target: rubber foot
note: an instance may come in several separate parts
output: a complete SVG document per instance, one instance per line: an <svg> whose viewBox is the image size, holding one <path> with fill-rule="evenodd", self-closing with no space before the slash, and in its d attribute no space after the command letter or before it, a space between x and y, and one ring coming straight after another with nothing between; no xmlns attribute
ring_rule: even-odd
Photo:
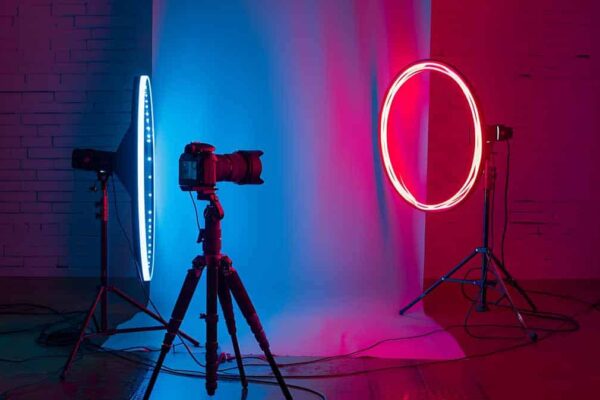
<svg viewBox="0 0 600 400"><path fill-rule="evenodd" d="M533 342L537 342L538 338L538 336L536 332L529 332L528 335L531 341Z"/></svg>
<svg viewBox="0 0 600 400"><path fill-rule="evenodd" d="M476 311L479 312L484 312L489 311L489 307L487 305L483 304L478 304L476 307Z"/></svg>

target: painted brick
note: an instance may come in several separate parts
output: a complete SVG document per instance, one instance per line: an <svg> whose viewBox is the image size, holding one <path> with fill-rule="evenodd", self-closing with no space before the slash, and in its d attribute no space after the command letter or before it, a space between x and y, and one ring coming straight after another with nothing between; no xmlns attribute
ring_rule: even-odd
<svg viewBox="0 0 600 400"><path fill-rule="evenodd" d="M40 103L50 103L54 101L54 92L31 92L27 93L22 93L22 102L28 105ZM28 77L31 78L31 76ZM37 79L39 78L34 78Z"/></svg>
<svg viewBox="0 0 600 400"><path fill-rule="evenodd" d="M20 161L18 160L12 159L6 160L8 159L0 159L0 170L9 169L16 169L20 167Z"/></svg>
<svg viewBox="0 0 600 400"><path fill-rule="evenodd" d="M83 91L63 91L61 92L56 92L55 97L56 101L60 103L81 103L86 101L86 93Z"/></svg>
<svg viewBox="0 0 600 400"><path fill-rule="evenodd" d="M26 182L22 181L16 181L12 180L14 181L0 181L0 192L6 192L19 191L23 190L27 188Z"/></svg>
<svg viewBox="0 0 600 400"><path fill-rule="evenodd" d="M42 90L47 91L51 91L59 89L61 84L60 75L58 74L27 74L25 77L25 83L23 87L24 90L33 90L40 91Z"/></svg>
<svg viewBox="0 0 600 400"><path fill-rule="evenodd" d="M54 160L39 159L33 160L28 159L20 160L20 167L25 170L51 170L54 166Z"/></svg>
<svg viewBox="0 0 600 400"><path fill-rule="evenodd" d="M74 171L48 170L41 170L37 172L37 179L40 180L66 181L74 181Z"/></svg>
<svg viewBox="0 0 600 400"><path fill-rule="evenodd" d="M81 117L77 115L58 113L36 113L34 114L22 114L21 119L22 123L26 125L55 125L72 123L75 120Z"/></svg>
<svg viewBox="0 0 600 400"><path fill-rule="evenodd" d="M0 192L0 201L9 202L15 202L30 201L28 202L36 201L36 192ZM4 221L4 218L1 220Z"/></svg>
<svg viewBox="0 0 600 400"><path fill-rule="evenodd" d="M60 16L85 15L86 11L86 5L81 3L77 4L78 3L59 3L53 5L52 12L53 15Z"/></svg>
<svg viewBox="0 0 600 400"><path fill-rule="evenodd" d="M44 213L51 212L51 203L33 202L22 202L24 203L20 203L20 211L24 213Z"/></svg>
<svg viewBox="0 0 600 400"><path fill-rule="evenodd" d="M47 147L51 146L51 139L48 137L22 137L21 140L21 146L24 147Z"/></svg>
<svg viewBox="0 0 600 400"><path fill-rule="evenodd" d="M0 126L0 131L3 136L35 136L39 130L36 126L14 125L8 125L6 126ZM21 122L17 116L16 120L19 124Z"/></svg>
<svg viewBox="0 0 600 400"><path fill-rule="evenodd" d="M23 265L23 259L20 257L18 257L0 256L0 267L22 267Z"/></svg>
<svg viewBox="0 0 600 400"><path fill-rule="evenodd" d="M71 149L57 148L29 148L27 151L27 155L29 159L50 159L61 158L70 159L72 151Z"/></svg>
<svg viewBox="0 0 600 400"><path fill-rule="evenodd" d="M10 136L4 137L0 136L0 147L19 147L20 145L19 141L20 143L19 137L14 136Z"/></svg>
<svg viewBox="0 0 600 400"><path fill-rule="evenodd" d="M24 276L32 268L43 268L45 273L52 275L58 265L74 265L82 269L96 266L97 262L90 264L89 255L97 253L98 227L94 219L96 195L86 191L94 174L73 172L70 159L73 146L83 146L114 150L128 126L130 117L131 85L134 74L151 72L151 59L148 50L151 37L151 0L88 1L80 0L0 0L0 118L0 240L2 244L0 266L22 268ZM85 239L77 249L69 254L67 243L78 243L78 239ZM6 256L5 249L18 255Z"/></svg>
<svg viewBox="0 0 600 400"><path fill-rule="evenodd" d="M0 4L0 16L14 16L18 15L18 2L15 0L3 0Z"/></svg>
<svg viewBox="0 0 600 400"><path fill-rule="evenodd" d="M0 147L0 158L5 159L22 159L26 158L26 149L22 148L2 149Z"/></svg>
<svg viewBox="0 0 600 400"><path fill-rule="evenodd" d="M6 114L0 114L0 125L14 125L18 124L19 118L17 114L16 113L12 113L8 114L4 113Z"/></svg>
<svg viewBox="0 0 600 400"><path fill-rule="evenodd" d="M23 259L25 268L56 268L58 261L58 257L47 257L44 256L40 257L24 257Z"/></svg>
<svg viewBox="0 0 600 400"><path fill-rule="evenodd" d="M35 180L36 176L35 171L29 170L0 170L0 181L16 181L31 180Z"/></svg>
<svg viewBox="0 0 600 400"><path fill-rule="evenodd" d="M20 211L19 203L14 203L0 202L0 213L16 213ZM0 226L0 234L2 234L3 233L2 226ZM11 230L12 232L12 227Z"/></svg>
<svg viewBox="0 0 600 400"><path fill-rule="evenodd" d="M25 74L8 74L4 73L0 75L0 91L21 91L23 87L25 80ZM0 59L5 60L10 58L2 54L4 52L0 52Z"/></svg>

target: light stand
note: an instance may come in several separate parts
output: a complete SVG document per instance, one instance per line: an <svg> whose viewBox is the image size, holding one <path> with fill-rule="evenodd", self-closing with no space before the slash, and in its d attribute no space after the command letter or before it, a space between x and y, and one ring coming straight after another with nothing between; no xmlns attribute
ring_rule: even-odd
<svg viewBox="0 0 600 400"><path fill-rule="evenodd" d="M476 311L483 312L488 310L487 290L489 286L499 286L502 295L496 303L506 298L519 324L532 341L537 341L537 335L534 331L529 329L519 310L515 304L506 285L512 285L530 306L532 311L537 311L536 306L524 290L511 275L505 266L494 254L489 244L491 209L491 200L496 177L496 171L490 159L492 155L492 142L490 140L484 163L483 219L482 246L475 248L472 252L415 299L398 312L401 316L412 307L444 282L451 282L479 286L479 291ZM451 278L455 273L475 257L481 254L481 274L479 279L463 279ZM488 271L495 275L495 280L488 280ZM504 277L501 277L499 269Z"/></svg>
<svg viewBox="0 0 600 400"><path fill-rule="evenodd" d="M109 284L108 259L108 213L109 209L108 194L108 181L111 176L108 172L101 170L97 172L97 178L100 184L102 195L100 202L96 204L100 209L97 216L100 220L101 230L101 264L100 285L94 300L87 313L79 333L78 338L71 351L61 374L61 379L64 380L80 347L82 342L87 338L97 336L108 336L116 334L161 330L167 328L167 322L161 317L137 301L115 286ZM113 293L131 305L158 321L161 325L156 326L120 329L108 329L108 293ZM96 310L99 302L101 315L100 324L100 328L97 332L91 333L86 333L87 328ZM199 344L196 340L182 332L178 332L181 336L198 348Z"/></svg>
<svg viewBox="0 0 600 400"><path fill-rule="evenodd" d="M231 337L244 395L247 390L247 382L237 339L231 294L235 300L264 354L286 400L293 399L289 390L271 352L269 343L253 304L237 272L232 266L232 261L225 255L221 254L221 221L224 216L224 212L213 187L208 187L198 192L198 199L209 202L204 211L205 227L200 231L198 242L202 242L203 254L195 257L188 271L171 316L158 359L145 392L144 399L149 399L165 358L172 344L188 308L204 269L207 268L206 311L202 316L206 323L206 391L211 396L215 393L217 386L218 359L217 354L218 343L217 338L217 301L221 304L229 334Z"/></svg>

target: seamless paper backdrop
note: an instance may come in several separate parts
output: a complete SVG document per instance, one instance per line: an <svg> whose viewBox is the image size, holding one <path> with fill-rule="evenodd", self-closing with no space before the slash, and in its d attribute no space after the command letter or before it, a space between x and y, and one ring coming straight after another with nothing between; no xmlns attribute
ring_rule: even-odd
<svg viewBox="0 0 600 400"><path fill-rule="evenodd" d="M395 74L407 63L429 55L429 1L406 0L380 1L154 1L153 84L156 122L157 236L157 267L150 293L161 310L168 316L193 257L201 252L193 207L188 193L181 192L177 183L178 158L187 142L200 141L215 145L218 153L247 149L263 149L263 186L218 185L226 215L223 224L223 252L230 256L244 281L267 330L275 353L329 354L347 351L383 337L407 334L396 312L400 304L419 293L423 264L424 216L401 202L388 183L380 163L377 130L379 108L386 89ZM415 129L403 162L424 174L426 143L428 90L414 91L409 125ZM202 280L183 327L204 341L204 325L196 316L205 309L205 286ZM243 346L250 346L252 338L238 314L238 328ZM220 343L229 346L225 325L220 323ZM255 345L243 351L259 351ZM197 203L201 214L205 203Z"/></svg>

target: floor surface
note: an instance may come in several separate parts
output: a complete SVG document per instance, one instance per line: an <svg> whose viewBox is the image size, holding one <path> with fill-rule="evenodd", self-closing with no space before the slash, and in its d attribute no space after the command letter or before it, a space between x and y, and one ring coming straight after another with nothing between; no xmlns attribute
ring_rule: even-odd
<svg viewBox="0 0 600 400"><path fill-rule="evenodd" d="M600 281L537 281L523 283L541 310L573 316L579 326L556 319L526 318L541 338L533 345L515 324L514 316L504 307L492 307L489 313L469 313L470 336L464 329L463 322L470 305L456 284L445 284L425 300L425 312L447 330L422 333L434 339L437 335L451 334L467 356L458 360L391 359L355 356L299 365L287 365L283 370L290 383L321 392L330 400L505 399L596 399L600 390L600 311L590 305L600 300ZM63 311L85 310L93 296L95 282L86 279L74 280L5 278L0 283L0 399L130 399L141 398L149 373L147 366L157 355L148 349L122 349L118 352L99 351L91 345L86 345L65 382L59 380L59 373L70 347L41 345L40 333L69 327L81 319L81 313L62 316L48 315L48 311L25 306L15 307L6 304L31 303L45 304ZM202 379L178 376L162 373L153 394L153 399L208 399ZM226 380L228 374L236 374L235 361L221 364L222 379L214 399L244 399L239 382ZM201 371L181 345L167 357L165 365L177 370ZM282 399L276 386L251 383L245 400ZM261 359L247 358L247 373L259 379L270 379L269 370ZM128 320L136 312L120 302L114 302L111 312L112 324ZM319 399L317 395L293 388L295 399ZM306 357L281 358L277 362L287 364L315 360ZM574 297L580 300L538 294L533 291L544 291ZM419 343L413 338L402 338L404 332L399 332L396 341ZM122 287L136 293L135 283L123 282ZM204 356L200 348L191 350L201 362ZM25 312L45 313L45 315L18 315Z"/></svg>

